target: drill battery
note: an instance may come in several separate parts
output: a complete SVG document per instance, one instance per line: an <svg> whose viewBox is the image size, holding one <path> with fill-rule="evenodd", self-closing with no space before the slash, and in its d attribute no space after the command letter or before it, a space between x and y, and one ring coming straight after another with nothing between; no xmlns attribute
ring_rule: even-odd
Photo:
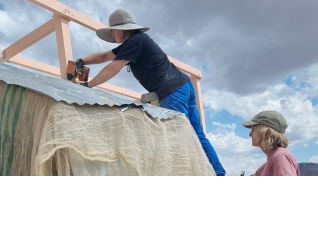
<svg viewBox="0 0 318 234"><path fill-rule="evenodd" d="M78 72L76 72L76 63L74 61L70 61L69 59L68 63L67 70L67 79L70 81L74 79L72 78L78 78L79 81L85 81L87 82L89 74L90 69L84 65L82 71Z"/></svg>

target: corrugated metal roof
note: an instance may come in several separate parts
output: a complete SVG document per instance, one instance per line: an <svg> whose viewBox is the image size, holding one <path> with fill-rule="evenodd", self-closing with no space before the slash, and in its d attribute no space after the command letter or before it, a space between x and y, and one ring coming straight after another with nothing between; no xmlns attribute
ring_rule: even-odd
<svg viewBox="0 0 318 234"><path fill-rule="evenodd" d="M118 106L123 111L128 108L139 108L145 111L153 117L161 119L166 119L181 114L179 112L146 104L139 103L118 97L109 92L99 89L92 89L78 85L72 83L55 77L33 72L7 64L0 63L0 79L8 84L12 84L24 87L28 89L50 97L58 101L63 101L69 104L77 104L82 105L87 104L92 105L99 104L97 105Z"/></svg>

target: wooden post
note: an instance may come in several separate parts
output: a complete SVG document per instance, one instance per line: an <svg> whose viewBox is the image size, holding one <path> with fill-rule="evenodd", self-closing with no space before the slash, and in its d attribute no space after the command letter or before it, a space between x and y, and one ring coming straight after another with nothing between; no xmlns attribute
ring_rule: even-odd
<svg viewBox="0 0 318 234"><path fill-rule="evenodd" d="M202 95L201 90L200 81L199 77L194 76L196 75L191 75L190 77L192 81L196 92L196 96L197 108L200 114L201 120L201 124L203 128L204 133L206 134L206 128L204 112L203 105Z"/></svg>
<svg viewBox="0 0 318 234"><path fill-rule="evenodd" d="M69 21L66 19L61 17L57 14L54 14L55 24L55 28L56 36L58 51L61 78L65 80L67 80L67 74L66 76L67 70L67 65L69 60L73 60L73 59L70 34L69 27Z"/></svg>

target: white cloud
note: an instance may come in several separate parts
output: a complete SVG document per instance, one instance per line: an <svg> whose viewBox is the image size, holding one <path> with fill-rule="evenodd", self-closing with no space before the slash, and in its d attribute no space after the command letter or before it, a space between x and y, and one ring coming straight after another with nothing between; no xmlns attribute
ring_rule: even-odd
<svg viewBox="0 0 318 234"><path fill-rule="evenodd" d="M314 163L318 163L318 156L312 156L314 157L310 158L309 162Z"/></svg>
<svg viewBox="0 0 318 234"><path fill-rule="evenodd" d="M231 92L213 89L206 92L203 95L204 104L209 107L215 113L225 110L234 115L240 116L247 120L250 119L262 110L276 110L284 115L289 125L286 132L287 136L292 143L290 147L304 146L308 148L310 141L318 145L318 111L317 106L308 99L318 93L312 91L317 89L318 77L318 65L314 65L306 74L297 74L293 76L293 85L290 87L283 83L280 83L267 88L264 92L242 96L237 95ZM266 161L266 155L257 147L251 146L251 139L245 139L236 135L234 132L238 123L224 124L214 121L212 124L218 128L207 134L207 136L220 158L220 160L226 170L228 175L239 175L242 169L247 175L252 174ZM302 82L307 82L310 86L300 89ZM318 162L318 156L310 158L310 162Z"/></svg>
<svg viewBox="0 0 318 234"><path fill-rule="evenodd" d="M229 176L239 176L241 172L241 171L245 171L245 176L249 176L255 174L256 170L266 162L266 156L264 157L257 158L240 156L234 157L225 157L219 156L220 161L225 169L226 171L226 175Z"/></svg>
<svg viewBox="0 0 318 234"><path fill-rule="evenodd" d="M217 126L217 129L214 131L212 132L223 132L228 130L226 129L232 130L230 131L235 131L236 127L236 124L235 123L229 124L222 124L218 122L213 121L212 124L212 125Z"/></svg>
<svg viewBox="0 0 318 234"><path fill-rule="evenodd" d="M308 73L301 75L302 74L297 75L297 82L292 88L283 83L281 83L268 87L264 92L240 96L231 92L218 90L214 89L206 91L203 96L204 105L209 107L215 112L227 111L234 115L240 116L247 120L250 119L259 112L265 110L275 110L283 114L287 121L289 126L286 131L286 135L292 143L291 143L290 147L304 146L311 142L318 142L318 110L317 105L310 101L310 98L317 96L318 86L318 66L317 64L310 68ZM303 82L310 84L302 89L299 87L303 87Z"/></svg>
<svg viewBox="0 0 318 234"><path fill-rule="evenodd" d="M192 47L193 39L188 39L187 41L186 39L186 44L188 47Z"/></svg>
<svg viewBox="0 0 318 234"><path fill-rule="evenodd" d="M225 169L227 173L227 175L231 176L240 175L241 171L245 171L247 176L248 175L254 174L257 169L266 161L266 155L257 147L253 147L251 144L251 139L245 139L238 136L232 131L230 132L226 132L214 134L212 133L208 133L207 136L217 153L221 163Z"/></svg>
<svg viewBox="0 0 318 234"><path fill-rule="evenodd" d="M6 11L0 11L0 23L1 27L0 28L0 32L6 35L6 36L10 36L17 32L15 31L17 30L11 30L14 28L18 28L18 26L17 22L10 17Z"/></svg>
<svg viewBox="0 0 318 234"><path fill-rule="evenodd" d="M202 89L207 92L203 94L205 105L217 112L224 110L247 119L251 118L261 110L274 109L280 112L287 118L289 125L286 134L292 142L291 147L307 145L311 141L318 145L318 105L314 105L310 100L318 95L318 65L314 65L303 74L303 69L298 72L293 72L304 66L317 62L317 57L314 53L317 49L317 32L313 30L316 14L313 7L314 3L301 3L295 1L288 5L286 1L278 1L265 10L257 4L238 4L239 10L228 7L227 3L221 4L216 4L211 1L203 1L199 4L192 1L182 1L183 10L200 13L195 17L190 18L183 12L178 11L181 2L174 1L167 9L165 2L150 3L146 1L141 4L133 2L117 0L105 4L105 0L93 0L88 6L86 1L58 0L70 7L83 13L96 20L102 17L104 22L107 26L109 14L118 8L126 8L132 11L138 24L151 27L149 34L166 53L196 68L200 68L204 63L203 70ZM207 135L224 163L228 174L239 174L244 167L253 172L264 160L263 154L258 147L251 147L251 140L238 137L234 132L238 123L224 124L213 122L217 129ZM19 1L3 0L7 11L0 11L0 49L4 49L51 18L52 13L27 1ZM95 33L71 22L70 25L74 59L99 51L106 51L116 46L105 42L96 37ZM115 78L109 82L145 94L143 89L132 76L124 70ZM46 60L53 57L51 52L35 45L30 50L34 51L34 57ZM282 83L268 87L269 81L271 85L283 75L287 73L292 76L293 85L289 87ZM305 7L308 17L295 18L294 12L299 6ZM91 76L95 75L102 69L103 65L91 66ZM208 27L197 27L203 21L208 22ZM282 17L282 11L277 11L283 5L286 9ZM264 15L271 15L270 21L264 20ZM48 45L57 44L54 38ZM220 87L233 92L212 88ZM307 82L310 86L304 86L301 82ZM176 18L181 19L177 21L170 20ZM3 38L11 36L7 40ZM25 6L30 7L25 10ZM250 94L251 90L255 93Z"/></svg>
<svg viewBox="0 0 318 234"><path fill-rule="evenodd" d="M223 133L219 133L217 134L209 133L207 134L207 138L208 138L215 149L218 152L224 156L233 157L235 157L239 155L248 157L253 156L259 156L263 153L262 152L258 147L253 147L251 143L251 139L245 139L236 135L234 132L227 132Z"/></svg>

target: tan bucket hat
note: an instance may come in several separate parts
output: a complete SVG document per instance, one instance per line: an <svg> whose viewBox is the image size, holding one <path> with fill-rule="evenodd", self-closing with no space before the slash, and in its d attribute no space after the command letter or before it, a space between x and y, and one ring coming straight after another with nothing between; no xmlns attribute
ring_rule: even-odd
<svg viewBox="0 0 318 234"><path fill-rule="evenodd" d="M285 133L285 130L288 126L287 122L283 115L276 111L269 110L267 111L263 111L259 113L249 121L241 122L242 125L247 128L251 128L253 125L257 125L260 124L271 128L281 133Z"/></svg>
<svg viewBox="0 0 318 234"><path fill-rule="evenodd" d="M111 30L113 29L122 30L135 30L137 29L143 32L149 30L149 27L145 27L137 25L133 16L131 12L125 9L117 9L110 15L109 20L109 27L107 28L103 28L96 31L97 36L103 40L108 41L106 42L117 43L111 34Z"/></svg>

